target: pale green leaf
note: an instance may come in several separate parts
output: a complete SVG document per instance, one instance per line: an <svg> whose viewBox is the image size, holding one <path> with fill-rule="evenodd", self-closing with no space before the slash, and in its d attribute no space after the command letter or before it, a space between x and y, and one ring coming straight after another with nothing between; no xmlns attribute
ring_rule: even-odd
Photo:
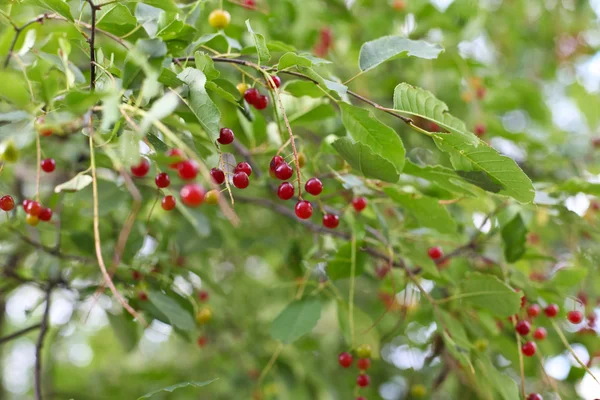
<svg viewBox="0 0 600 400"><path fill-rule="evenodd" d="M375 67L388 60L403 57L415 57L427 59L435 59L444 50L441 46L436 44L432 44L421 40L416 41L398 36L386 36L363 44L360 50L359 59L359 66L362 71L366 71Z"/></svg>
<svg viewBox="0 0 600 400"><path fill-rule="evenodd" d="M185 309L175 300L163 293L155 291L150 291L148 296L150 301L160 312L166 316L173 327L186 331L194 331L196 327L194 319L190 313Z"/></svg>
<svg viewBox="0 0 600 400"><path fill-rule="evenodd" d="M311 60L303 56L298 55L292 52L287 52L280 58L277 69L280 71L288 68L297 66L310 67L313 65Z"/></svg>
<svg viewBox="0 0 600 400"><path fill-rule="evenodd" d="M291 343L303 336L311 332L319 320L321 315L321 303L317 298L311 297L295 301L291 303L276 317L271 326L270 333L273 338L280 341L285 344Z"/></svg>
<svg viewBox="0 0 600 400"><path fill-rule="evenodd" d="M352 266L351 262L352 260L352 242L350 241L340 246L334 258L327 263L326 269L329 279L334 280L345 278L349 278L351 276ZM364 272L365 264L367 260L367 256L366 253L360 251L360 247L364 244L361 242L356 242L355 253L355 272L354 276L359 276Z"/></svg>
<svg viewBox="0 0 600 400"><path fill-rule="evenodd" d="M74 20L72 16L70 8L68 4L63 0L29 0L28 3L37 5L46 9L51 10L56 13L66 18L73 23Z"/></svg>
<svg viewBox="0 0 600 400"><path fill-rule="evenodd" d="M367 178L377 179L388 182L393 183L397 182L399 178L399 174L394 164L379 155L375 154L371 148L365 144L353 142L351 138L345 137L335 141L331 144L345 160L355 169L359 171Z"/></svg>
<svg viewBox="0 0 600 400"><path fill-rule="evenodd" d="M194 61L197 69L203 72L209 81L219 78L220 72L214 67L214 62L210 56L205 53L196 50L194 57Z"/></svg>
<svg viewBox="0 0 600 400"><path fill-rule="evenodd" d="M246 20L246 25L249 31L252 36L258 55L259 63L266 62L270 60L271 56L266 44L266 41L263 35L255 33L252 28L249 20Z"/></svg>
<svg viewBox="0 0 600 400"><path fill-rule="evenodd" d="M451 169L441 166L419 166L407 160L402 173L424 179L425 179L445 190L459 195L472 197L477 195L477 189L469 184L464 182L459 175Z"/></svg>
<svg viewBox="0 0 600 400"><path fill-rule="evenodd" d="M55 193L66 192L75 192L81 190L89 185L92 181L92 177L88 175L83 174L81 175L77 175L73 178L68 181L63 183L56 186L54 190Z"/></svg>
<svg viewBox="0 0 600 400"><path fill-rule="evenodd" d="M356 346L367 345L371 346L371 359L380 359L380 335L372 318L366 313L359 308L355 306L353 310L354 335L352 335L349 322L349 309L346 303L338 301L337 306L338 316L338 320L344 339L348 345L353 345L352 338L354 337Z"/></svg>
<svg viewBox="0 0 600 400"><path fill-rule="evenodd" d="M559 269L553 276L552 279L552 287L568 288L573 287L582 283L588 274L588 270L586 268L576 267L567 267Z"/></svg>
<svg viewBox="0 0 600 400"><path fill-rule="evenodd" d="M190 108L198 120L200 124L207 133L212 141L216 141L219 136L219 130L220 112L210 98L205 88L206 81L206 77L203 72L193 68L186 68L176 76L188 85L190 90L189 97L189 104Z"/></svg>
<svg viewBox="0 0 600 400"><path fill-rule="evenodd" d="M157 121L159 121L173 113L180 103L180 99L177 93L169 90L163 97L153 103L150 109L146 113L143 118L139 128L140 135L145 135L150 127Z"/></svg>
<svg viewBox="0 0 600 400"><path fill-rule="evenodd" d="M521 294L518 293L496 277L491 275L485 275L476 273L468 276L463 281L462 286L462 293L456 297L461 297L463 302L467 303L474 307L486 309L498 317L507 317L516 314L520 308L521 298Z"/></svg>
<svg viewBox="0 0 600 400"><path fill-rule="evenodd" d="M159 393L163 392L167 392L171 393L176 390L181 388L190 387L198 388L203 387L217 380L219 378L208 381L202 382L184 382L159 389L146 394L138 398L137 400L141 400L150 398Z"/></svg>

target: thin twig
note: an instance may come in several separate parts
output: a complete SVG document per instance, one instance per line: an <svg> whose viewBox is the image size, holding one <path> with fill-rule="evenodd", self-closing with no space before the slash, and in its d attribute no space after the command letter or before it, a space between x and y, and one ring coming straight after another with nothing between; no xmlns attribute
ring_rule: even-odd
<svg viewBox="0 0 600 400"><path fill-rule="evenodd" d="M101 8L94 4L92 0L87 0L87 2L90 6L91 10L91 32L90 37L88 40L90 48L90 84L91 92L95 90L96 73L95 50L95 44L96 22L96 12Z"/></svg>
<svg viewBox="0 0 600 400"><path fill-rule="evenodd" d="M7 342L17 338L41 327L41 323L37 323L8 335L0 338L0 344L3 344Z"/></svg>
<svg viewBox="0 0 600 400"><path fill-rule="evenodd" d="M53 288L53 283L49 282L47 287L45 300L46 304L40 326L40 330L36 344L35 357L34 383L35 395L35 400L42 400L42 353L44 341L48 328L49 314L51 303L51 295Z"/></svg>

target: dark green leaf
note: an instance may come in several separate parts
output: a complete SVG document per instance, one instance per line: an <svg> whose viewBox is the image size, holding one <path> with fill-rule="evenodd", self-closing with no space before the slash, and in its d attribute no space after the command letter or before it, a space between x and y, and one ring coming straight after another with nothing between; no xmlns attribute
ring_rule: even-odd
<svg viewBox="0 0 600 400"><path fill-rule="evenodd" d="M519 213L510 222L506 224L502 230L502 237L504 244L504 252L507 262L513 263L519 260L525 253L526 249L527 229Z"/></svg>
<svg viewBox="0 0 600 400"><path fill-rule="evenodd" d="M375 154L371 148L365 144L353 142L351 138L346 137L336 140L332 145L345 160L355 169L361 172L365 177L393 183L397 182L399 178L399 174L394 164L379 155Z"/></svg>
<svg viewBox="0 0 600 400"><path fill-rule="evenodd" d="M285 344L291 343L303 336L311 332L319 320L321 315L321 303L317 298L309 297L304 299L295 301L291 303L276 317L271 326L270 333L273 338L280 341Z"/></svg>
<svg viewBox="0 0 600 400"><path fill-rule="evenodd" d="M518 293L496 277L491 275L475 274L471 274L463 281L462 288L462 294L458 296L465 302L474 307L486 309L498 317L507 317L516 314L520 308L521 298L521 294Z"/></svg>
<svg viewBox="0 0 600 400"><path fill-rule="evenodd" d="M194 319L190 313L180 305L177 301L166 295L160 292L154 291L149 291L149 300L160 312L166 316L173 327L186 331L194 331L196 327Z"/></svg>

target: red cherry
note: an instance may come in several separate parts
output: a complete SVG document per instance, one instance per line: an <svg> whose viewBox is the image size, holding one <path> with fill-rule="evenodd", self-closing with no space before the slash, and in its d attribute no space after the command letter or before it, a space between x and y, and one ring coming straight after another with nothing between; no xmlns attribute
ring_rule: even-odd
<svg viewBox="0 0 600 400"><path fill-rule="evenodd" d="M247 174L245 175L251 176L252 172L252 168L249 163L245 162L240 162L235 168L234 173L240 172L244 172Z"/></svg>
<svg viewBox="0 0 600 400"><path fill-rule="evenodd" d="M141 178L145 176L149 171L150 169L150 165L149 161L145 158L141 158L139 164L130 167L130 169L132 173L135 177Z"/></svg>
<svg viewBox="0 0 600 400"><path fill-rule="evenodd" d="M207 341L206 337L202 336L200 336L199 338L198 336L197 342L198 346L202 348L203 347L207 344L208 341Z"/></svg>
<svg viewBox="0 0 600 400"><path fill-rule="evenodd" d="M360 396L355 399L357 400L367 400L364 396Z"/></svg>
<svg viewBox="0 0 600 400"><path fill-rule="evenodd" d="M247 8L248 9L254 9L256 6L256 1L254 0L244 0L243 3L243 7Z"/></svg>
<svg viewBox="0 0 600 400"><path fill-rule="evenodd" d="M330 229L334 229L338 227L339 225L339 218L337 215L333 214L325 214L323 217L323 222L322 220L323 226L324 226Z"/></svg>
<svg viewBox="0 0 600 400"><path fill-rule="evenodd" d="M204 302L208 301L209 297L209 293L206 291L199 291L198 293L198 297L200 301Z"/></svg>
<svg viewBox="0 0 600 400"><path fill-rule="evenodd" d="M322 191L323 189L323 185L321 181L317 178L311 178L306 182L305 187L306 191L311 194L315 196L319 195Z"/></svg>
<svg viewBox="0 0 600 400"><path fill-rule="evenodd" d="M526 343L522 345L522 352L525 356L530 357L534 355L537 349L537 345L533 342L526 342Z"/></svg>
<svg viewBox="0 0 600 400"><path fill-rule="evenodd" d="M176 200L174 196L168 195L163 198L161 202L161 206L165 211L169 211L175 208L176 204Z"/></svg>
<svg viewBox="0 0 600 400"><path fill-rule="evenodd" d="M547 335L547 333L546 329L542 327L538 327L534 332L533 335L534 339L540 341L545 339Z"/></svg>
<svg viewBox="0 0 600 400"><path fill-rule="evenodd" d="M53 215L53 213L51 209L49 208L43 208L43 209L38 216L39 220L47 222L51 220Z"/></svg>
<svg viewBox="0 0 600 400"><path fill-rule="evenodd" d="M540 314L541 310L540 306L536 304L531 304L527 309L527 313L529 317L534 318L538 316Z"/></svg>
<svg viewBox="0 0 600 400"><path fill-rule="evenodd" d="M174 148L170 149L167 153L167 157L168 156L174 159L174 162L170 164L170 168L175 169L177 169L178 166L180 162L181 162L185 159L185 155L182 149Z"/></svg>
<svg viewBox="0 0 600 400"><path fill-rule="evenodd" d="M544 313L545 313L547 317L551 318L555 317L558 313L559 312L559 308L558 305L554 304L550 304L544 309Z"/></svg>
<svg viewBox="0 0 600 400"><path fill-rule="evenodd" d="M180 196L183 204L189 207L198 207L203 203L205 194L205 190L201 185L197 184L186 184L180 191Z"/></svg>
<svg viewBox="0 0 600 400"><path fill-rule="evenodd" d="M311 217L313 209L312 210L312 205L309 201L301 200L296 204L295 208L295 212L298 218L303 219L307 219Z"/></svg>
<svg viewBox="0 0 600 400"><path fill-rule="evenodd" d="M284 162L284 160L282 156L276 155L271 159L270 166L270 170L274 172L277 166Z"/></svg>
<svg viewBox="0 0 600 400"><path fill-rule="evenodd" d="M253 88L248 88L244 94L244 98L246 102L252 105L255 105L258 101L260 97L260 93L257 89Z"/></svg>
<svg viewBox="0 0 600 400"><path fill-rule="evenodd" d="M56 166L55 160L51 158L49 158L41 161L41 168L44 172L49 173L53 172L55 170Z"/></svg>
<svg viewBox="0 0 600 400"><path fill-rule="evenodd" d="M210 172L213 182L219 185L224 183L225 181L225 172L220 169L216 168L212 168Z"/></svg>
<svg viewBox="0 0 600 400"><path fill-rule="evenodd" d="M478 99L483 99L485 97L486 91L485 87L484 87L481 86L476 89L476 95Z"/></svg>
<svg viewBox="0 0 600 400"><path fill-rule="evenodd" d="M12 210L14 208L15 204L14 199L9 195L5 195L0 198L0 209L7 212Z"/></svg>
<svg viewBox="0 0 600 400"><path fill-rule="evenodd" d="M276 88L279 88L281 84L281 80L278 76L274 75L270 77L272 79L274 84ZM268 84L271 89L274 89L273 84L269 81L268 80Z"/></svg>
<svg viewBox="0 0 600 400"><path fill-rule="evenodd" d="M139 293L138 294L138 299L143 302L148 301L148 296L145 292L141 292Z"/></svg>
<svg viewBox="0 0 600 400"><path fill-rule="evenodd" d="M575 310L573 311L569 311L567 315L568 320L572 323L574 324L578 324L582 322L583 318L583 313L579 311Z"/></svg>
<svg viewBox="0 0 600 400"><path fill-rule="evenodd" d="M357 385L360 387L367 387L370 383L370 378L368 375L364 374L360 374L357 378Z"/></svg>
<svg viewBox="0 0 600 400"><path fill-rule="evenodd" d="M169 186L170 184L170 178L168 174L164 172L162 172L157 175L155 179L155 183L158 188L165 188Z"/></svg>
<svg viewBox="0 0 600 400"><path fill-rule="evenodd" d="M352 200L352 204L354 208L357 212L360 212L366 208L367 204L367 200L363 197L357 197L359 198L355 198Z"/></svg>
<svg viewBox="0 0 600 400"><path fill-rule="evenodd" d="M291 178L293 174L293 170L289 164L285 162L281 162L275 169L275 175L278 179L282 180L286 180Z"/></svg>
<svg viewBox="0 0 600 400"><path fill-rule="evenodd" d="M344 368L347 368L351 366L353 361L353 358L351 354L347 352L342 352L338 357L338 361L340 365Z"/></svg>
<svg viewBox="0 0 600 400"><path fill-rule="evenodd" d="M436 260L440 259L443 255L443 252L441 248L436 246L437 247L432 247L428 249L428 255L432 260Z"/></svg>
<svg viewBox="0 0 600 400"><path fill-rule="evenodd" d="M371 360L367 358L362 358L357 361L357 366L359 370L363 371L369 369L371 365Z"/></svg>
<svg viewBox="0 0 600 400"><path fill-rule="evenodd" d="M481 124L477 124L474 128L474 133L479 137L483 136L486 132L486 127L484 124L480 123Z"/></svg>
<svg viewBox="0 0 600 400"><path fill-rule="evenodd" d="M249 185L249 180L248 175L244 172L238 172L234 174L233 179L233 183L236 188L243 189L247 188Z"/></svg>
<svg viewBox="0 0 600 400"><path fill-rule="evenodd" d="M521 335L524 336L528 334L529 334L531 327L530 323L528 321L524 321L524 320L518 322L515 327L516 331Z"/></svg>
<svg viewBox="0 0 600 400"><path fill-rule="evenodd" d="M179 163L177 167L178 173L181 179L186 180L192 180L196 178L198 171L198 167L196 162L192 160L187 160Z"/></svg>
<svg viewBox="0 0 600 400"><path fill-rule="evenodd" d="M534 393L528 395L527 400L543 400L543 398L540 394Z"/></svg>
<svg viewBox="0 0 600 400"><path fill-rule="evenodd" d="M27 199L24 199L22 203L23 209L26 211L29 204L30 202L31 204L31 200Z"/></svg>
<svg viewBox="0 0 600 400"><path fill-rule="evenodd" d="M139 271L135 270L133 270L132 273L132 279L137 281L142 280L143 276Z"/></svg>
<svg viewBox="0 0 600 400"><path fill-rule="evenodd" d="M287 200L291 199L294 195L295 190L293 185L291 183L287 182L283 182L278 188L277 193L278 197L282 200Z"/></svg>
<svg viewBox="0 0 600 400"><path fill-rule="evenodd" d="M269 101L267 96L263 95L261 96L260 96L254 105L257 110L262 110L266 108L267 108Z"/></svg>
<svg viewBox="0 0 600 400"><path fill-rule="evenodd" d="M235 136L232 130L228 128L221 128L219 137L217 140L220 144L227 145L233 142Z"/></svg>
<svg viewBox="0 0 600 400"><path fill-rule="evenodd" d="M27 214L38 217L43 210L43 209L40 203L36 201L28 201L27 205L25 210Z"/></svg>

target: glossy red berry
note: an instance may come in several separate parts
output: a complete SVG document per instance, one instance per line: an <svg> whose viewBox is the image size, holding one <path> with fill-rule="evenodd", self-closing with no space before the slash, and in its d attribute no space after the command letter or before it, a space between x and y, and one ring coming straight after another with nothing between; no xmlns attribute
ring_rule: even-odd
<svg viewBox="0 0 600 400"><path fill-rule="evenodd" d="M244 94L244 98L249 104L254 105L258 102L258 100L261 96L259 91L258 90L254 88L250 88L249 90L248 88Z"/></svg>
<svg viewBox="0 0 600 400"><path fill-rule="evenodd" d="M545 339L547 335L547 333L546 329L542 327L538 327L534 332L533 335L534 339L540 341Z"/></svg>
<svg viewBox="0 0 600 400"><path fill-rule="evenodd" d="M148 301L148 296L145 292L141 292L139 293L138 294L138 299L143 302Z"/></svg>
<svg viewBox="0 0 600 400"><path fill-rule="evenodd" d="M168 195L163 198L161 202L161 206L165 211L169 211L175 208L176 204L176 200L174 196Z"/></svg>
<svg viewBox="0 0 600 400"><path fill-rule="evenodd" d="M364 374L360 374L357 378L357 385L360 387L367 387L370 383L370 378L368 375Z"/></svg>
<svg viewBox="0 0 600 400"><path fill-rule="evenodd" d="M334 229L338 227L339 225L339 218L337 215L333 214L325 214L323 217L323 226L324 226L330 229Z"/></svg>
<svg viewBox="0 0 600 400"><path fill-rule="evenodd" d="M47 222L51 220L53 215L53 213L51 209L49 208L43 208L38 217L41 221L43 221Z"/></svg>
<svg viewBox="0 0 600 400"><path fill-rule="evenodd" d="M582 322L583 320L583 313L579 311L575 310L568 312L567 317L570 322L574 324L578 324Z"/></svg>
<svg viewBox="0 0 600 400"><path fill-rule="evenodd" d="M149 161L145 158L141 158L140 162L136 165L130 167L130 169L132 173L135 177L141 178L145 176L149 171L150 169L150 165Z"/></svg>
<svg viewBox="0 0 600 400"><path fill-rule="evenodd" d="M521 320L523 321L519 321L516 325L515 328L518 333L523 336L528 335L531 329L531 324L527 321Z"/></svg>
<svg viewBox="0 0 600 400"><path fill-rule="evenodd" d="M27 212L28 211L26 211L29 204L30 202L31 204L31 200L27 199L24 199L22 203L22 205L23 209Z"/></svg>
<svg viewBox="0 0 600 400"><path fill-rule="evenodd" d="M233 183L236 188L243 189L247 188L249 185L249 179L248 175L244 172L239 172L235 173L233 177Z"/></svg>
<svg viewBox="0 0 600 400"><path fill-rule="evenodd" d="M277 193L278 197L282 200L287 200L291 199L294 195L295 190L293 185L291 183L287 182L283 182L278 188Z"/></svg>
<svg viewBox="0 0 600 400"><path fill-rule="evenodd" d="M559 308L558 305L554 304L550 304L544 309L544 313L545 313L547 317L551 318L555 317L558 313L559 312Z"/></svg>
<svg viewBox="0 0 600 400"><path fill-rule="evenodd" d="M257 110L262 110L266 108L267 108L269 101L268 97L264 95L260 96L254 105Z"/></svg>
<svg viewBox="0 0 600 400"><path fill-rule="evenodd" d="M540 314L541 310L540 306L536 304L531 304L527 309L527 313L529 317L534 318L538 316Z"/></svg>
<svg viewBox="0 0 600 400"><path fill-rule="evenodd" d="M317 178L311 178L306 182L305 186L305 190L312 195L316 196L320 194L321 193L323 189L323 185L321 181Z"/></svg>
<svg viewBox="0 0 600 400"><path fill-rule="evenodd" d="M369 369L371 365L371 360L367 358L362 358L357 361L357 366L359 370L363 371Z"/></svg>
<svg viewBox="0 0 600 400"><path fill-rule="evenodd" d="M164 172L162 172L157 175L155 179L155 183L158 188L165 188L169 186L170 184L170 178L168 174Z"/></svg>
<svg viewBox="0 0 600 400"><path fill-rule="evenodd" d="M441 248L437 246L436 247L432 247L428 249L428 255L432 260L436 260L440 259L443 255L443 252Z"/></svg>
<svg viewBox="0 0 600 400"><path fill-rule="evenodd" d="M522 345L522 352L525 356L529 357L533 356L536 352L537 348L537 345L533 342L527 342Z"/></svg>
<svg viewBox="0 0 600 400"><path fill-rule="evenodd" d="M284 162L284 158L278 155L277 155L272 158L269 166L271 171L273 171L274 172L277 166Z"/></svg>
<svg viewBox="0 0 600 400"><path fill-rule="evenodd" d="M297 203L295 207L295 212L299 219L306 219L311 218L313 210L312 205L309 201L302 200Z"/></svg>
<svg viewBox="0 0 600 400"><path fill-rule="evenodd" d="M247 174L245 175L251 176L252 172L252 168L249 163L245 162L240 162L235 168L234 173L240 172L244 172Z"/></svg>
<svg viewBox="0 0 600 400"><path fill-rule="evenodd" d="M281 80L278 76L274 75L270 77L272 79L274 84L276 88L279 88L281 85ZM268 80L269 87L272 89L274 89L273 84L269 81Z"/></svg>
<svg viewBox="0 0 600 400"><path fill-rule="evenodd" d="M543 400L543 398L540 394L534 393L532 393L528 395L527 400Z"/></svg>
<svg viewBox="0 0 600 400"><path fill-rule="evenodd" d="M226 145L232 143L234 140L234 134L232 130L228 128L221 128L219 134L220 132L219 138L216 140L221 144Z"/></svg>
<svg viewBox="0 0 600 400"><path fill-rule="evenodd" d="M56 167L56 163L54 159L50 158L49 159L45 159L41 161L41 168L44 172L49 173L53 172L54 171Z"/></svg>
<svg viewBox="0 0 600 400"><path fill-rule="evenodd" d="M367 200L363 197L357 197L352 200L352 205L357 212L360 212L366 208L367 204Z"/></svg>
<svg viewBox="0 0 600 400"><path fill-rule="evenodd" d="M486 132L486 126L483 124L477 124L474 128L474 133L479 137L483 136Z"/></svg>
<svg viewBox="0 0 600 400"><path fill-rule="evenodd" d="M209 297L209 293L206 291L199 291L198 293L198 297L200 301L204 302L208 301Z"/></svg>
<svg viewBox="0 0 600 400"><path fill-rule="evenodd" d="M186 184L180 191L180 196L182 201L184 205L191 207L198 207L203 203L205 194L205 190L201 185L197 184Z"/></svg>
<svg viewBox="0 0 600 400"><path fill-rule="evenodd" d="M171 149L167 152L167 156L171 157L173 159L173 163L170 164L170 168L175 169L177 169L179 163L185 160L185 155L182 149L174 148L172 149Z"/></svg>
<svg viewBox="0 0 600 400"><path fill-rule="evenodd" d="M338 361L340 365L344 368L347 368L351 366L353 361L353 358L351 354L347 352L342 352L338 357Z"/></svg>
<svg viewBox="0 0 600 400"><path fill-rule="evenodd" d="M29 201L25 209L26 213L30 215L38 217L42 211L44 209L43 208L39 202L35 201Z"/></svg>
<svg viewBox="0 0 600 400"><path fill-rule="evenodd" d="M179 163L177 167L178 173L181 179L186 180L192 180L196 178L198 171L198 166L196 162L192 160L186 160Z"/></svg>
<svg viewBox="0 0 600 400"><path fill-rule="evenodd" d="M12 210L14 208L15 204L14 200L11 195L6 195L1 197L0 198L0 209L7 212Z"/></svg>
<svg viewBox="0 0 600 400"><path fill-rule="evenodd" d="M282 180L286 180L291 178L293 174L293 170L291 166L287 163L285 162L281 162L275 169L275 175L278 179Z"/></svg>
<svg viewBox="0 0 600 400"><path fill-rule="evenodd" d="M212 168L210 172L213 182L219 185L224 183L225 181L225 172L220 169L216 168Z"/></svg>

